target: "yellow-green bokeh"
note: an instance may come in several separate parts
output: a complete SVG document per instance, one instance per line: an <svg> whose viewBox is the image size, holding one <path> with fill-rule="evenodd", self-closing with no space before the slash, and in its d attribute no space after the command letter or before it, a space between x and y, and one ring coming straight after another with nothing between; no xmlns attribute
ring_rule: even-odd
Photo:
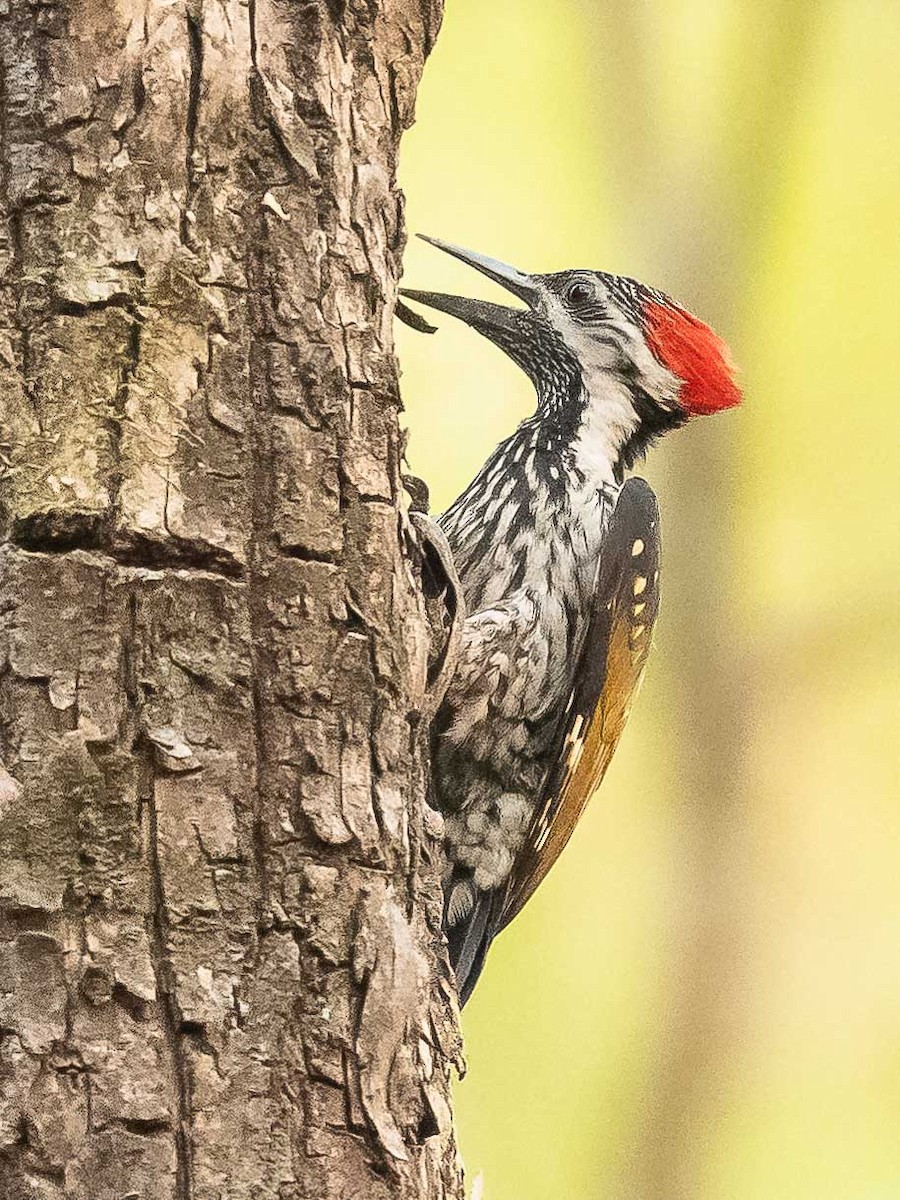
<svg viewBox="0 0 900 1200"><path fill-rule="evenodd" d="M498 942L464 1021L471 1074L456 1090L462 1146L470 1177L483 1170L485 1200L897 1200L900 1196L900 831L897 778L898 421L900 358L897 345L900 20L895 0L717 0L447 0L445 24L421 88L417 125L404 142L401 169L411 227L472 246L532 270L589 265L639 276L694 306L727 336L742 367L745 407L674 435L645 467L664 506L664 604L648 679L610 774L557 868L518 921ZM398 330L412 463L442 508L532 404L528 384L496 350L447 318L434 339ZM491 295L490 284L418 242L405 258L410 285Z"/></svg>

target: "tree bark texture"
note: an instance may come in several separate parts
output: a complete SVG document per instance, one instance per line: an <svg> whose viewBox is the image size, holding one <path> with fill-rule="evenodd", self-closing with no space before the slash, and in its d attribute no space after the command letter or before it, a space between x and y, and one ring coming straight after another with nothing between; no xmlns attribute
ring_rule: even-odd
<svg viewBox="0 0 900 1200"><path fill-rule="evenodd" d="M402 503L397 375L389 327L404 231L394 172L399 132L410 123L417 81L438 27L441 0L0 0L2 195L0 215L0 370L2 495L0 733L0 1195L11 1200L306 1200L461 1197L447 1081L460 1047L441 950L439 889L431 862L436 819L424 803L431 634L420 538Z"/></svg>

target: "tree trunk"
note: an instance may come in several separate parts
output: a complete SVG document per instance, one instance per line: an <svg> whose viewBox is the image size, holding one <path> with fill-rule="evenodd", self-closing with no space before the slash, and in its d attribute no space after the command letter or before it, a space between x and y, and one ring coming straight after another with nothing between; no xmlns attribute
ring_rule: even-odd
<svg viewBox="0 0 900 1200"><path fill-rule="evenodd" d="M440 906L425 796L430 630L418 533L402 503L397 378L390 327L403 231L394 160L441 10L435 0L0 0L2 187L0 238L0 385L3 482L0 873L0 1194L10 1200L309 1200L462 1196L449 1105L449 1072L459 1044L440 943Z"/></svg>

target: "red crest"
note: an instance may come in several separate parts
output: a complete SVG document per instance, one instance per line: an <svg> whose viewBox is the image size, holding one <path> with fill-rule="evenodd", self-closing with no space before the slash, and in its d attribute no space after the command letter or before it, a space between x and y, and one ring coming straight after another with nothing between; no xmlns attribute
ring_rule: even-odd
<svg viewBox="0 0 900 1200"><path fill-rule="evenodd" d="M691 314L677 307L649 300L644 306L648 342L656 357L684 383L678 399L686 411L693 415L709 414L740 404L742 396L733 376L734 369L727 346L707 325Z"/></svg>

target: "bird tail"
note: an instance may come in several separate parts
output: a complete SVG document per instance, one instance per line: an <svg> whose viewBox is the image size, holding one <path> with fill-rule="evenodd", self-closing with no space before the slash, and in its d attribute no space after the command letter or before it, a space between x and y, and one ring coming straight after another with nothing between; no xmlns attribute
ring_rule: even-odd
<svg viewBox="0 0 900 1200"><path fill-rule="evenodd" d="M456 975L460 1007L464 1006L470 997L480 975L486 956L496 932L504 893L500 888L484 891L476 888L471 879L456 879L447 890L445 902L444 925L447 935L450 961Z"/></svg>

